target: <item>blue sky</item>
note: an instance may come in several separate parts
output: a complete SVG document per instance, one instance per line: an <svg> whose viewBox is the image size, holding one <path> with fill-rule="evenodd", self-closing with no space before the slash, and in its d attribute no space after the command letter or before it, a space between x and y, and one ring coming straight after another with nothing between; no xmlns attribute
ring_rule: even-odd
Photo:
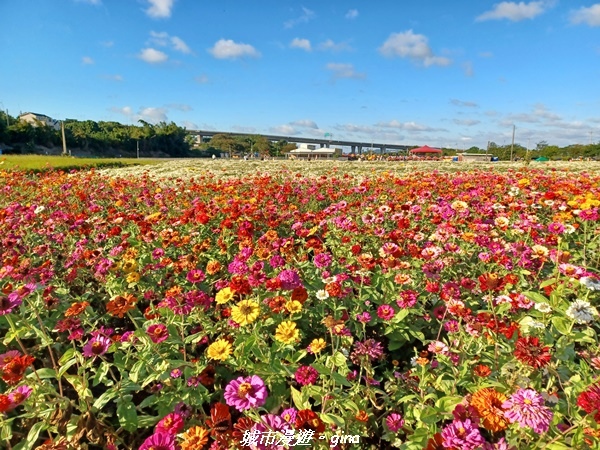
<svg viewBox="0 0 600 450"><path fill-rule="evenodd" d="M279 134L287 136L323 137L328 132L336 139L460 148L510 143L513 123L516 127L516 142L532 148L541 140L560 145L600 141L600 3L586 0L493 1L403 0L356 1L218 0L1 0L0 5L0 44L3 65L0 71L0 106L14 116L27 111L46 114L56 119L113 120L134 125L140 118L149 122L172 121L189 129Z"/></svg>

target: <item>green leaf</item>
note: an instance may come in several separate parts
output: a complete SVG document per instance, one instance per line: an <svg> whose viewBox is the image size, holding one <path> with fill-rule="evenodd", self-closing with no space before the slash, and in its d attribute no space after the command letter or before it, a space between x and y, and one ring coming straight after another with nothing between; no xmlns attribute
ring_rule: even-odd
<svg viewBox="0 0 600 450"><path fill-rule="evenodd" d="M61 357L59 360L59 365L63 365L68 361L73 358L73 357L75 353L75 349L71 347L69 347Z"/></svg>
<svg viewBox="0 0 600 450"><path fill-rule="evenodd" d="M114 388L107 390L99 396L93 404L93 407L98 409L102 409L109 402L116 397L117 397L118 393Z"/></svg>
<svg viewBox="0 0 600 450"><path fill-rule="evenodd" d="M537 292L528 291L523 293L526 297L533 301L537 303L549 303L549 300L543 295Z"/></svg>
<svg viewBox="0 0 600 450"><path fill-rule="evenodd" d="M296 408L300 410L305 409L310 409L310 404L307 399L304 399L302 393L296 389L292 386L290 386L290 388L292 396L292 400Z"/></svg>
<svg viewBox="0 0 600 450"><path fill-rule="evenodd" d="M339 384L343 386L351 386L351 385L348 381L345 376L341 375L341 374L336 372L332 372L331 375L331 376L336 383Z"/></svg>
<svg viewBox="0 0 600 450"><path fill-rule="evenodd" d="M546 287L556 283L556 279L552 278L553 279L549 279L542 282L539 287L542 289Z"/></svg>
<svg viewBox="0 0 600 450"><path fill-rule="evenodd" d="M451 413L455 406L463 400L463 397L459 396L446 396L439 399L435 402L435 406L439 411L447 413Z"/></svg>
<svg viewBox="0 0 600 450"><path fill-rule="evenodd" d="M325 413L324 413L319 416L323 421L324 422L330 424L334 424L341 428L345 427L345 423L344 419L333 414Z"/></svg>
<svg viewBox="0 0 600 450"><path fill-rule="evenodd" d="M41 432L45 425L46 424L41 421L35 423L31 428L27 436L26 440L15 446L13 450L29 450L33 448L36 443Z"/></svg>
<svg viewBox="0 0 600 450"><path fill-rule="evenodd" d="M437 421L441 419L439 412L434 408L427 406L421 411L420 418L420 420L425 423L432 424L436 423Z"/></svg>
<svg viewBox="0 0 600 450"><path fill-rule="evenodd" d="M347 358L341 352L337 351L333 356L332 360L334 365L337 367L347 367Z"/></svg>
<svg viewBox="0 0 600 450"><path fill-rule="evenodd" d="M100 382L101 383L108 373L110 365L105 361L103 361L100 366L99 366L93 379L93 386L97 386Z"/></svg>
<svg viewBox="0 0 600 450"><path fill-rule="evenodd" d="M138 417L137 412L135 406L131 400L132 395L125 395L117 401L117 416L119 420L120 425L127 431L134 432L138 427Z"/></svg>
<svg viewBox="0 0 600 450"><path fill-rule="evenodd" d="M560 332L561 334L566 335L570 335L573 324L574 323L572 321L562 317L558 317L556 316L552 318L552 323L556 330Z"/></svg>

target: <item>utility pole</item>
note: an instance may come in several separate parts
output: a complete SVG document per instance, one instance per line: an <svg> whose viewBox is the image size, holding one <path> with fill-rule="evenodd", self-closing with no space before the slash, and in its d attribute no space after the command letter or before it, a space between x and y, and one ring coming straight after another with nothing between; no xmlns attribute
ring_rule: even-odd
<svg viewBox="0 0 600 450"><path fill-rule="evenodd" d="M513 127L512 142L511 147L510 160L512 163L513 159L513 153L514 145L515 133L516 127L514 124Z"/></svg>
<svg viewBox="0 0 600 450"><path fill-rule="evenodd" d="M61 125L62 139L63 149L62 156L67 156L67 149L66 142L64 125L64 121L61 121Z"/></svg>

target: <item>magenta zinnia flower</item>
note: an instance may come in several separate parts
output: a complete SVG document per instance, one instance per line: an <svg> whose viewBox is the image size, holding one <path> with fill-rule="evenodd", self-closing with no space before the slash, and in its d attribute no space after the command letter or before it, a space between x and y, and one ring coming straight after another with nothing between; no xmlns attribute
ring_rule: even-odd
<svg viewBox="0 0 600 450"><path fill-rule="evenodd" d="M377 312L378 317L385 320L391 320L394 316L395 312L394 310L391 306L387 304L383 304L378 307Z"/></svg>
<svg viewBox="0 0 600 450"><path fill-rule="evenodd" d="M103 355L108 349L112 343L110 339L102 335L98 334L90 339L83 348L83 356L90 358Z"/></svg>
<svg viewBox="0 0 600 450"><path fill-rule="evenodd" d="M446 448L455 448L463 450L473 450L483 445L485 441L478 428L474 426L470 419L466 419L463 421L454 421L443 429L442 432L443 446Z"/></svg>
<svg viewBox="0 0 600 450"><path fill-rule="evenodd" d="M166 326L163 324L155 324L148 327L147 332L152 341L156 344L165 341L169 337L169 333Z"/></svg>
<svg viewBox="0 0 600 450"><path fill-rule="evenodd" d="M297 370L295 374L295 378L298 383L302 385L310 385L314 384L317 380L319 376L318 371L311 366L300 366Z"/></svg>
<svg viewBox="0 0 600 450"><path fill-rule="evenodd" d="M205 280L205 275L203 271L199 269L194 269L190 271L189 271L186 277L187 281L191 283L199 283Z"/></svg>
<svg viewBox="0 0 600 450"><path fill-rule="evenodd" d="M396 432L402 428L404 424L404 421L401 415L397 413L393 412L394 413L389 414L386 419L386 424L388 428L391 432Z"/></svg>
<svg viewBox="0 0 600 450"><path fill-rule="evenodd" d="M8 400L9 398L10 404L8 410L11 410L22 404L31 394L33 390L30 386L24 385L18 387L8 395Z"/></svg>
<svg viewBox="0 0 600 450"><path fill-rule="evenodd" d="M294 270L286 269L280 272L277 277L280 282L282 289L287 290L292 290L302 286L302 283L298 274Z"/></svg>
<svg viewBox="0 0 600 450"><path fill-rule="evenodd" d="M139 448L139 450L176 450L180 447L176 443L175 436L170 434L164 433L154 433L145 440Z"/></svg>
<svg viewBox="0 0 600 450"><path fill-rule="evenodd" d="M543 397L532 389L520 389L501 405L505 409L504 416L512 423L516 422L523 427L530 427L537 433L542 433L548 430L553 414L551 410L545 406Z"/></svg>
<svg viewBox="0 0 600 450"><path fill-rule="evenodd" d="M267 397L267 390L262 379L255 375L247 377L238 377L236 380L232 380L225 388L224 397L227 404L241 411L262 406L265 402Z"/></svg>
<svg viewBox="0 0 600 450"><path fill-rule="evenodd" d="M13 310L21 305L22 300L19 296L12 292L9 296L4 296L0 295L0 316L3 315L10 314Z"/></svg>
<svg viewBox="0 0 600 450"><path fill-rule="evenodd" d="M182 431L184 425L184 421L182 415L178 413L173 412L164 417L156 426L155 433L164 433L172 435L175 435Z"/></svg>

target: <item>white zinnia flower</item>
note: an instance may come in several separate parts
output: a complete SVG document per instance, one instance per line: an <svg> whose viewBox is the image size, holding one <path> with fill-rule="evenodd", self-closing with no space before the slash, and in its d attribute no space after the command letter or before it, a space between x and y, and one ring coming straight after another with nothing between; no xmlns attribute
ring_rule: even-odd
<svg viewBox="0 0 600 450"><path fill-rule="evenodd" d="M535 303L534 308L539 311L543 313L548 313L552 311L552 309L549 304L544 302L539 302L541 303Z"/></svg>
<svg viewBox="0 0 600 450"><path fill-rule="evenodd" d="M596 291L600 291L600 280L590 277L581 277L579 281L583 285L590 290Z"/></svg>
<svg viewBox="0 0 600 450"><path fill-rule="evenodd" d="M593 320L594 316L598 314L595 308L593 308L589 302L579 299L577 299L572 303L566 311L566 315L571 318L575 320L576 323L580 324L584 324L589 322Z"/></svg>
<svg viewBox="0 0 600 450"><path fill-rule="evenodd" d="M329 294L326 290L322 289L316 292L316 295L317 299L322 300L329 298Z"/></svg>

